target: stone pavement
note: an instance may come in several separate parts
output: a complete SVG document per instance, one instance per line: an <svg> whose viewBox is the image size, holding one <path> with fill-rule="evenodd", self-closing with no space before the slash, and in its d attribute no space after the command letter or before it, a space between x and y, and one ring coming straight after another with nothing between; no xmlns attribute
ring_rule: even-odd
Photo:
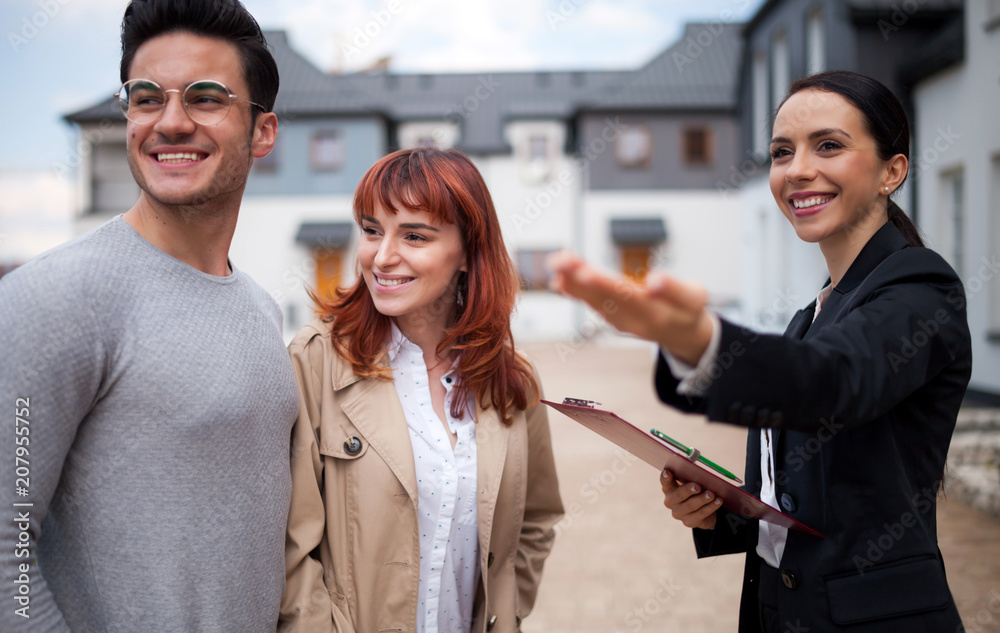
<svg viewBox="0 0 1000 633"><path fill-rule="evenodd" d="M547 564L535 609L522 625L524 633L608 633L629 632L728 633L735 632L743 563L743 555L696 560L689 530L673 520L663 506L656 469L634 458L588 429L554 411L549 415L566 517L557 528L557 541ZM603 346L592 342L581 344L537 344L522 346L538 367L547 399L560 401L565 397L593 398L639 426L654 426L692 446L712 448L708 455L735 472L743 472L746 430L719 424L708 424L702 417L682 415L658 403L652 386L653 348L634 343ZM939 503L939 538L952 590L969 633L1000 633L1000 521L953 500Z"/></svg>

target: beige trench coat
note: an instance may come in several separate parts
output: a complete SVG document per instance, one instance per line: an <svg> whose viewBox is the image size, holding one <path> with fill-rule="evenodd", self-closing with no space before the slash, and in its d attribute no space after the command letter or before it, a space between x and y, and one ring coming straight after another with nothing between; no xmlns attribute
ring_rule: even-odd
<svg viewBox="0 0 1000 633"><path fill-rule="evenodd" d="M415 468L406 422L392 381L359 378L331 346L329 327L317 321L302 329L289 347L299 384L300 414L293 430L291 461L293 488L286 544L286 590L281 606L279 630L309 633L415 631L420 559ZM545 406L540 404L517 413L511 426L503 425L496 410L476 408L476 428L479 536L481 573L472 631L513 632L534 604L544 562L554 542L554 524L563 516Z"/></svg>

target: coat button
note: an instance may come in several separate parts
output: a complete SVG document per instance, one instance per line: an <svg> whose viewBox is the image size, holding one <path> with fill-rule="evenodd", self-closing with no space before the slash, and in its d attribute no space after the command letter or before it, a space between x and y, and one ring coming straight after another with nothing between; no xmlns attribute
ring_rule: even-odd
<svg viewBox="0 0 1000 633"><path fill-rule="evenodd" d="M783 493L780 499L780 503L783 509L787 512L795 512L797 509L797 505L794 498L787 493Z"/></svg>
<svg viewBox="0 0 1000 633"><path fill-rule="evenodd" d="M770 409L766 408L762 408L758 410L757 415L756 426L760 428L767 427L769 418L771 413Z"/></svg>
<svg viewBox="0 0 1000 633"><path fill-rule="evenodd" d="M744 426L752 426L756 417L757 412L757 408L751 405L747 405L742 410L740 416L740 423Z"/></svg>
<svg viewBox="0 0 1000 633"><path fill-rule="evenodd" d="M494 555L493 551L488 553L487 565L488 569L492 564L494 560Z"/></svg>
<svg viewBox="0 0 1000 633"><path fill-rule="evenodd" d="M732 424L738 423L738 416L743 406L742 402L736 401L731 403L727 409L726 417L726 421Z"/></svg>
<svg viewBox="0 0 1000 633"><path fill-rule="evenodd" d="M770 414L769 427L778 429L782 428L784 422L783 415L780 411L777 411Z"/></svg>
<svg viewBox="0 0 1000 633"><path fill-rule="evenodd" d="M793 572L787 569L783 569L781 573L782 580L784 585L789 589L796 589L798 585L797 580Z"/></svg>
<svg viewBox="0 0 1000 633"><path fill-rule="evenodd" d="M359 454L362 448L362 444L360 440L356 437L351 437L349 440L345 441L344 446L345 452L349 455L353 456Z"/></svg>
<svg viewBox="0 0 1000 633"><path fill-rule="evenodd" d="M496 615L492 615L487 622L486 631L491 631L495 625L497 620L497 616Z"/></svg>

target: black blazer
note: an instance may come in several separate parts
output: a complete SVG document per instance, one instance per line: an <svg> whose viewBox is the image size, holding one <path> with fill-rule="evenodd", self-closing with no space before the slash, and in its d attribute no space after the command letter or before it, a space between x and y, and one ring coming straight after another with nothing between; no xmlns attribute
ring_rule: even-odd
<svg viewBox="0 0 1000 633"><path fill-rule="evenodd" d="M779 609L782 631L875 633L956 631L961 623L948 587L936 536L936 498L955 421L971 374L971 345L963 286L953 269L930 249L912 247L890 221L870 239L813 321L815 301L794 316L784 336L760 334L723 321L715 378L701 399L677 395L677 382L661 357L656 374L656 387L662 401L685 411L705 413L709 419L752 428L774 428L776 494L783 511L826 535L824 539L790 530L780 565L784 586L780 588ZM714 530L694 530L698 556L747 552L739 631L759 632L757 593L761 560L756 553L758 522L722 510ZM761 489L759 432L750 430L747 448L746 489L758 496Z"/></svg>

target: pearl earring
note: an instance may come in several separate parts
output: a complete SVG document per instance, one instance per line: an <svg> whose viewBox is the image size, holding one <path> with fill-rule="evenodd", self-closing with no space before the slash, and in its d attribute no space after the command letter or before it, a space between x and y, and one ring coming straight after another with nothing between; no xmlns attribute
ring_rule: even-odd
<svg viewBox="0 0 1000 633"><path fill-rule="evenodd" d="M886 186L885 188L884 186L884 190L887 194L889 191L889 187Z"/></svg>

